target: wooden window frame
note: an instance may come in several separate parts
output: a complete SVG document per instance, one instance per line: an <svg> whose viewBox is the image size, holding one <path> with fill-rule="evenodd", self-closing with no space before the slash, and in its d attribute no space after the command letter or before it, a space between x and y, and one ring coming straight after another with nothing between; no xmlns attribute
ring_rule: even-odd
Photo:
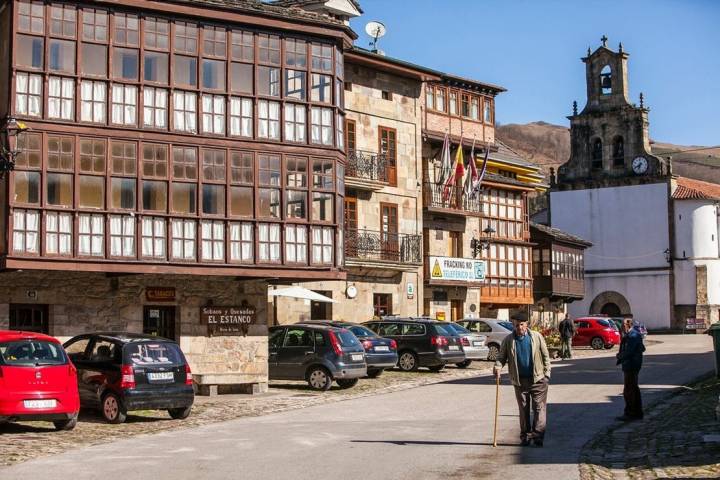
<svg viewBox="0 0 720 480"><path fill-rule="evenodd" d="M386 154L386 169L388 182L390 186L397 186L397 129L383 126L378 126L378 154ZM386 141L388 145L387 151L383 145L384 141L384 136L388 136ZM391 135L394 140L391 142ZM390 147L394 144L394 148Z"/></svg>

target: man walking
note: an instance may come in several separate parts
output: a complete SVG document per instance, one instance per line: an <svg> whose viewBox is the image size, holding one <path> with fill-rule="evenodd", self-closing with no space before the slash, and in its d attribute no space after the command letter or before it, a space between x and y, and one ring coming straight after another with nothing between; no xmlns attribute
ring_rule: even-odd
<svg viewBox="0 0 720 480"><path fill-rule="evenodd" d="M622 364L622 369L624 376L624 387L623 394L625 402L625 406L624 415L617 419L624 421L643 419L643 412L641 394L638 383L639 372L642 366L643 354L645 348L641 334L634 326L632 317L629 316L623 319L623 329L624 333L621 342L619 352L616 357L618 365Z"/></svg>
<svg viewBox="0 0 720 480"><path fill-rule="evenodd" d="M558 327L561 338L561 348L560 355L562 359L572 359L572 347L571 349L572 340L576 332L576 330L573 322L569 315L566 315L565 319L561 321Z"/></svg>
<svg viewBox="0 0 720 480"><path fill-rule="evenodd" d="M528 446L532 440L538 446L543 446L546 426L546 405L551 366L549 353L544 338L540 333L529 330L527 314L521 313L512 318L515 330L503 340L495 365L494 370L495 376L499 378L502 367L507 363L511 382L514 387L520 415L520 435L522 446ZM533 421L531 427L530 416L531 405L533 412Z"/></svg>

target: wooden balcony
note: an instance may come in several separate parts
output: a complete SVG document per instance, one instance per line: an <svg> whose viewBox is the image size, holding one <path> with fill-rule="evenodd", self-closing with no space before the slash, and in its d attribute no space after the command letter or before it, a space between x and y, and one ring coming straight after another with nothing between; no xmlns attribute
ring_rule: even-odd
<svg viewBox="0 0 720 480"><path fill-rule="evenodd" d="M463 189L457 185L445 186L429 182L425 182L423 186L423 196L424 206L426 210L433 212L465 216L470 215L480 215L482 211L482 202L479 196L471 198L463 193Z"/></svg>
<svg viewBox="0 0 720 480"><path fill-rule="evenodd" d="M366 151L355 150L348 152L347 158L346 177L345 181L347 186L362 190L377 191L390 184L389 180L387 164L387 160L385 155Z"/></svg>

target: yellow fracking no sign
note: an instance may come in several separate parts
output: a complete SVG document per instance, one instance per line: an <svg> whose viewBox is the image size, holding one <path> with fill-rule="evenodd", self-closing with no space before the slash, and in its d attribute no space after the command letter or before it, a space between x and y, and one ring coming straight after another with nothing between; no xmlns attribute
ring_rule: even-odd
<svg viewBox="0 0 720 480"><path fill-rule="evenodd" d="M436 258L431 274L431 276L435 278L442 278L443 274L442 275L442 270L440 266L439 262Z"/></svg>

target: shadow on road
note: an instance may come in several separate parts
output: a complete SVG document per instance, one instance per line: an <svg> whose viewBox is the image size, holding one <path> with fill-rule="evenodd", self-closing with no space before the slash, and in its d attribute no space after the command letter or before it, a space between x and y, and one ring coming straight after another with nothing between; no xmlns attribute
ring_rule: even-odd
<svg viewBox="0 0 720 480"><path fill-rule="evenodd" d="M351 443L379 443L397 445L401 446L408 445L444 446L488 446L490 447L494 444L486 442L464 442L442 441L416 441L394 440L352 440ZM522 445L519 443L498 443L497 447L518 447Z"/></svg>

